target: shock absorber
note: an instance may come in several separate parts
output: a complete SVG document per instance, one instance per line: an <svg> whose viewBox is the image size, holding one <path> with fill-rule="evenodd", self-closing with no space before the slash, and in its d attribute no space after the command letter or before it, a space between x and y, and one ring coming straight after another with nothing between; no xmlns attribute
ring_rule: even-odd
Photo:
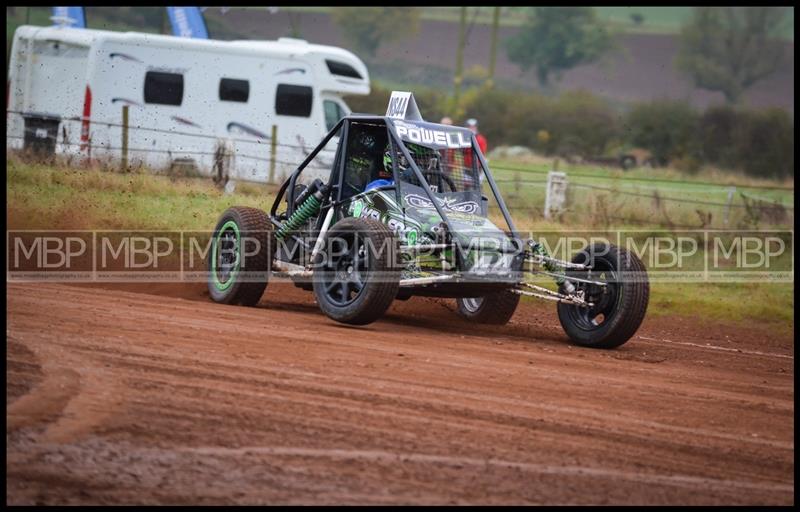
<svg viewBox="0 0 800 512"><path fill-rule="evenodd" d="M574 285L569 281L566 280L562 270L558 265L548 259L543 259L543 267L548 271L557 275L555 278L555 282L567 292L565 293L572 293L575 289ZM534 255L541 256L544 258L550 258L543 244L533 242L531 246Z"/></svg>
<svg viewBox="0 0 800 512"><path fill-rule="evenodd" d="M304 195L305 199L301 197L302 203L277 231L276 236L277 240L282 240L286 235L300 227L311 218L318 214L328 188L323 185L314 191ZM306 190L312 190L313 185Z"/></svg>

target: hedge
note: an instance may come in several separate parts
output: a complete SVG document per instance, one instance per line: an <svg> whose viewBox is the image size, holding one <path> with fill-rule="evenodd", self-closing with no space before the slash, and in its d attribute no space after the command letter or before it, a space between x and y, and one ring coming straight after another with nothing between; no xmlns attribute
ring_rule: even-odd
<svg viewBox="0 0 800 512"><path fill-rule="evenodd" d="M620 108L586 91L570 92L554 97L531 93L472 88L465 92L459 105L454 106L450 97L440 90L421 88L413 90L421 112L426 119L438 122L444 114L451 116L456 124L463 124L468 117L479 119L481 132L488 138L490 148L502 145L522 145L547 155L594 157L613 156L626 148L640 147L651 152L658 164L665 165L671 162L692 170L704 164L743 171L756 177L783 178L794 175L794 123L789 114L779 109L757 110L724 106L713 106L701 112L682 101L664 100L636 103ZM371 95L346 98L355 112L383 114L392 90L373 84Z"/></svg>

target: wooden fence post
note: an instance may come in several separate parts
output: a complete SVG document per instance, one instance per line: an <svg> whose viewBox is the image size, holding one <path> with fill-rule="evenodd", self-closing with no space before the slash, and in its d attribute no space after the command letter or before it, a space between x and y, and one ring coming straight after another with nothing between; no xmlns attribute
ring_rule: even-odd
<svg viewBox="0 0 800 512"><path fill-rule="evenodd" d="M277 142L277 125L272 125L271 135L270 158L270 165L268 183L273 185L274 179L276 164Z"/></svg>
<svg viewBox="0 0 800 512"><path fill-rule="evenodd" d="M122 150L122 167L123 171L127 171L128 167L128 136L129 114L129 105L122 105L122 139L121 144Z"/></svg>
<svg viewBox="0 0 800 512"><path fill-rule="evenodd" d="M729 221L729 218L731 209L731 205L737 188L733 186L728 189L728 194L727 199L726 206L724 210L724 224L727 225Z"/></svg>
<svg viewBox="0 0 800 512"><path fill-rule="evenodd" d="M566 200L566 194L568 183L567 174L563 172L549 171L547 179L544 218L550 220L556 217L564 211Z"/></svg>

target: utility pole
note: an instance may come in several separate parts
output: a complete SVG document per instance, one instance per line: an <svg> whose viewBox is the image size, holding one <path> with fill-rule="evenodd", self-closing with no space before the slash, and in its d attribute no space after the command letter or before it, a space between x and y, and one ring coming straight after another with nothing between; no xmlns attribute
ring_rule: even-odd
<svg viewBox="0 0 800 512"><path fill-rule="evenodd" d="M501 7L495 7L494 9L492 26L491 37L490 60L489 65L487 85L492 88L494 84L493 80L495 72L496 64L497 40L499 21L500 11Z"/></svg>
<svg viewBox="0 0 800 512"><path fill-rule="evenodd" d="M465 42L466 18L466 7L461 7L459 34L459 39L457 49L457 58L454 82L455 87L454 94L454 99L455 107L457 108L459 100L461 89L463 69L463 61Z"/></svg>

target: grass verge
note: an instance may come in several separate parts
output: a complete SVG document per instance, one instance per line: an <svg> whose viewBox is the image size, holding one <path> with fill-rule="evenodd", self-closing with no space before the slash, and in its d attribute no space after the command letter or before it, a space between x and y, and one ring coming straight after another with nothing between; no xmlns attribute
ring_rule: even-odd
<svg viewBox="0 0 800 512"><path fill-rule="evenodd" d="M269 210L276 188L251 184L239 184L234 194L225 194L206 179L178 179L141 173L120 173L64 168L24 163L15 159L7 159L7 216L9 229L99 229L211 230L224 210L233 205L251 206ZM677 315L706 318L730 322L759 323L784 332L793 330L793 283L755 283L654 283L648 315ZM529 226L535 229L558 229L560 225L541 223Z"/></svg>
<svg viewBox="0 0 800 512"><path fill-rule="evenodd" d="M190 230L212 229L221 213L227 208L235 205L269 208L275 188L246 183L237 186L238 192L229 195L214 186L210 180L193 178L176 179L139 172L133 173L121 173L65 168L23 163L17 160L7 159L7 212L9 229L123 229Z"/></svg>

